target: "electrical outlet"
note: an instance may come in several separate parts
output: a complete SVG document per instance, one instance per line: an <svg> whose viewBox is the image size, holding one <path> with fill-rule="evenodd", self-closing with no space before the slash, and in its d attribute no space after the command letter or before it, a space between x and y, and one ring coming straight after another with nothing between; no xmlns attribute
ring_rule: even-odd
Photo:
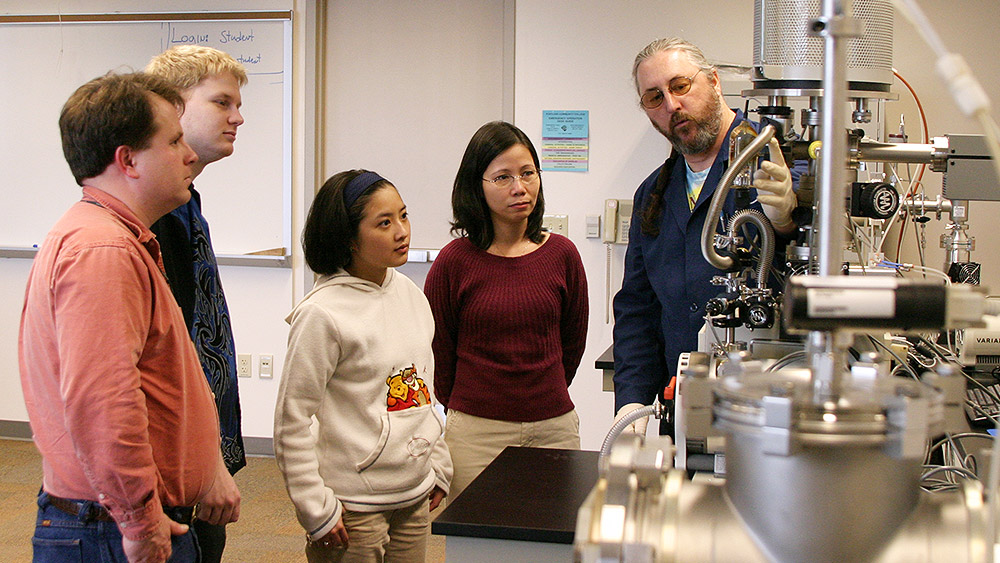
<svg viewBox="0 0 1000 563"><path fill-rule="evenodd" d="M273 374L273 356L268 354L263 354L259 356L259 378L271 378Z"/></svg>
<svg viewBox="0 0 1000 563"><path fill-rule="evenodd" d="M237 354L237 371L238 377L251 377L252 363L252 354Z"/></svg>
<svg viewBox="0 0 1000 563"><path fill-rule="evenodd" d="M559 234L568 237L568 215L543 215L542 224L543 228L551 232Z"/></svg>

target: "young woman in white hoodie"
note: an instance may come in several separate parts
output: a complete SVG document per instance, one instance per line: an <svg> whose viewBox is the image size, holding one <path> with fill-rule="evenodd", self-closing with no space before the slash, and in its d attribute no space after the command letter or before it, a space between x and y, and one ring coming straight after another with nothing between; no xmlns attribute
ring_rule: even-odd
<svg viewBox="0 0 1000 563"><path fill-rule="evenodd" d="M422 562L425 558L430 513L448 492L453 470L440 418L431 403L434 362L431 343L435 331L431 311L420 288L393 269L407 262L410 232L405 205L394 186L374 172L355 170L335 174L320 189L311 208L301 237L306 261L319 276L312 291L297 305L286 319L291 325L274 420L274 450L298 519L307 532L306 556L309 561L387 561ZM313 417L318 423L314 431L310 429Z"/></svg>

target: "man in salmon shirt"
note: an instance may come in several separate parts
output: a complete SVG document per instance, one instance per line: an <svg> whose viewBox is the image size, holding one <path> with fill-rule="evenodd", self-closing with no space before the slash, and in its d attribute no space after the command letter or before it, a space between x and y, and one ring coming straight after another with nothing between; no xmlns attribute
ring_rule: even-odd
<svg viewBox="0 0 1000 563"><path fill-rule="evenodd" d="M140 73L101 76L80 87L64 105L59 121L64 154L83 195L50 230L34 261L26 289L19 336L19 360L21 381L34 439L43 461L43 487L38 498L38 518L33 542L34 561L101 560L108 553L116 561L198 561L196 540L189 528L196 503L235 485L221 463L219 426L213 399L181 314L163 273L159 247L149 227L155 220L188 201L195 152L185 143L179 117L185 104L177 91L161 79ZM218 519L236 520L239 505Z"/></svg>

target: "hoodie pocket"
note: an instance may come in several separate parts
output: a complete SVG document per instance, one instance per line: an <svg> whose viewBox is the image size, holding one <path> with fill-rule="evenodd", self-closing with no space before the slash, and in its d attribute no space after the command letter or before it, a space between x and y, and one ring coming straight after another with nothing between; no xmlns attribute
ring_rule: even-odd
<svg viewBox="0 0 1000 563"><path fill-rule="evenodd" d="M442 433L442 427L439 419L430 405L420 407L382 413L380 418L382 427L377 443L365 459L357 464L356 468L370 491L374 493L391 493L409 490L419 485L431 470L430 463L431 454Z"/></svg>

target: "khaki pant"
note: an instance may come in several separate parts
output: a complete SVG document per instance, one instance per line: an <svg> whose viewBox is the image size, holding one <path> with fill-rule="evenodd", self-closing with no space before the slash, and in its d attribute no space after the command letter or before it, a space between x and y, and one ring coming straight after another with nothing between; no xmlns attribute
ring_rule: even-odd
<svg viewBox="0 0 1000 563"><path fill-rule="evenodd" d="M534 422L509 422L478 417L450 409L446 418L445 440L449 447L454 467L454 474L447 499L452 502L479 474L494 459L508 446L541 447L568 449L580 449L579 419L575 409L561 416Z"/></svg>
<svg viewBox="0 0 1000 563"><path fill-rule="evenodd" d="M343 510L343 520L348 533L349 545L347 549L338 548L326 549L307 543L305 551L309 563L424 563L426 556L427 540L429 533L429 501L425 499L414 506L381 512L368 513Z"/></svg>

